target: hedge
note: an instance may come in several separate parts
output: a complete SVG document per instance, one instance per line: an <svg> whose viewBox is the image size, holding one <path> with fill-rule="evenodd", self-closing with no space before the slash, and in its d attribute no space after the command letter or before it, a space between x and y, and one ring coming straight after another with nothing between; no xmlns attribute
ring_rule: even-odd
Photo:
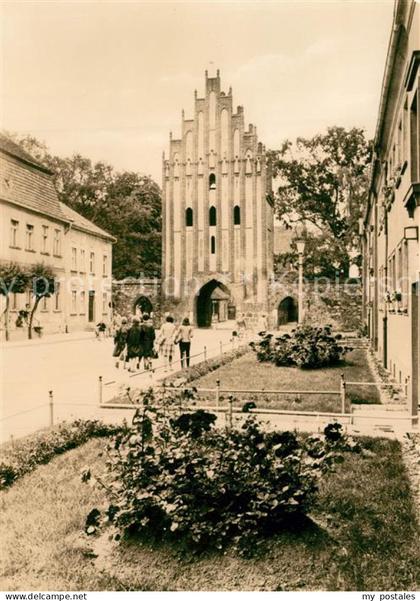
<svg viewBox="0 0 420 601"><path fill-rule="evenodd" d="M83 444L92 438L105 437L118 433L122 430L121 426L107 425L98 420L76 420L71 423L62 423L52 428L35 433L15 442L3 444L0 448L0 490L11 486L14 482L40 465L49 463L55 456Z"/></svg>

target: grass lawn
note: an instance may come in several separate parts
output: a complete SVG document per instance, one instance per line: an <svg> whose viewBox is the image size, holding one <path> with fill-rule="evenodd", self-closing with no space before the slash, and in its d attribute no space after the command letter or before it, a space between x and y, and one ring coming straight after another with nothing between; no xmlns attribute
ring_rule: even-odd
<svg viewBox="0 0 420 601"><path fill-rule="evenodd" d="M340 390L340 376L343 372L346 381L357 381L372 382L374 378L367 363L366 353L365 349L357 348L347 354L345 362L341 365L333 367L319 369L305 370L294 367L278 367L270 363L262 363L257 361L255 353L251 351L243 356L226 365L221 367L194 381L193 385L199 388L214 388L218 379L222 389L315 390ZM341 403L339 395L335 396L325 395L285 395L279 396L247 393L235 395L242 401L251 400L255 402L258 407L284 409L327 412L341 412ZM380 397L376 387L347 386L347 398L353 402L380 403ZM213 405L215 396L211 393L207 393L207 398L211 398Z"/></svg>
<svg viewBox="0 0 420 601"><path fill-rule="evenodd" d="M250 560L239 557L233 553L181 558L173 548L153 548L133 542L112 546L106 534L101 539L85 537L82 533L85 517L94 506L101 506L105 501L104 491L80 483L80 471L88 464L97 475L104 471L104 457L98 457L105 444L105 440L93 440L81 447L56 458L50 464L39 467L0 495L2 539L2 553L0 558L1 590L398 590L415 591L420 583L420 547L418 543L420 531L416 524L413 502L398 442L385 439L364 439L366 453L352 454L323 483L318 505L311 516L312 522L299 532L286 533L269 541L265 554Z"/></svg>

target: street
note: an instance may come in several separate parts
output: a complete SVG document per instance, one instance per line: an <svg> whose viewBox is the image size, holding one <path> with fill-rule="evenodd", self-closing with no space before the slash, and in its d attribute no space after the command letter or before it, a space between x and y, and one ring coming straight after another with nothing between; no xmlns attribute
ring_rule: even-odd
<svg viewBox="0 0 420 601"><path fill-rule="evenodd" d="M65 336L47 338L19 344L3 344L0 348L1 386L1 413L0 440L4 441L14 437L19 437L49 425L50 421L49 391L52 392L54 407L54 422L78 418L103 418L104 411L99 410L99 376L103 378L103 402L112 397L122 388L127 386L143 388L166 375L161 368L164 360L160 357L152 363L156 371L152 379L149 374L134 376L122 368L116 369L115 360L112 356L113 342L111 338L97 340L92 334L80 333L78 338L71 339ZM192 343L191 355L199 355L191 363L203 360L203 351L206 346L208 359L221 353L221 345L224 352L232 349L230 330L218 330L196 329ZM176 347L174 360L179 360L179 351ZM174 364L174 371L180 368L179 362Z"/></svg>

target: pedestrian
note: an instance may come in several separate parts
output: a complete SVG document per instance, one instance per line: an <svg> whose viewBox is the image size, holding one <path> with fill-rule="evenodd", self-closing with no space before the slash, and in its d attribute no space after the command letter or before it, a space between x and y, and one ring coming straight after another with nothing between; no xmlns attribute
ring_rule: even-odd
<svg viewBox="0 0 420 601"><path fill-rule="evenodd" d="M119 361L125 359L124 354L127 342L127 338L129 327L127 318L123 317L120 325L117 329L114 336L114 347L113 356L116 357L116 368L120 367L119 366Z"/></svg>
<svg viewBox="0 0 420 601"><path fill-rule="evenodd" d="M257 333L259 333L266 332L268 328L268 324L267 317L264 312L259 317L257 324Z"/></svg>
<svg viewBox="0 0 420 601"><path fill-rule="evenodd" d="M145 370L149 370L152 364L151 361L153 355L155 336L155 330L151 321L149 314L143 313L142 319L143 321L140 327L142 334L141 338L142 350L144 365Z"/></svg>
<svg viewBox="0 0 420 601"><path fill-rule="evenodd" d="M107 327L105 322L101 321L96 326L95 330L96 338L99 340L105 338Z"/></svg>
<svg viewBox="0 0 420 601"><path fill-rule="evenodd" d="M174 318L170 315L168 315L160 330L157 341L158 348L160 353L164 355L165 361L165 371L172 370L172 364L174 352L174 342L176 331L176 327L174 323Z"/></svg>
<svg viewBox="0 0 420 601"><path fill-rule="evenodd" d="M127 348L126 361L128 364L128 371L135 371L133 370L136 361L138 365L142 355L142 332L140 326L140 321L138 317L134 316L132 319L132 324L128 331L127 336Z"/></svg>
<svg viewBox="0 0 420 601"><path fill-rule="evenodd" d="M239 339L240 338L245 334L246 326L245 317L244 313L240 313L237 319L236 323L236 327L238 335Z"/></svg>
<svg viewBox="0 0 420 601"><path fill-rule="evenodd" d="M175 339L175 343L179 343L181 363L181 368L189 367L190 363L190 358L191 340L193 336L193 329L191 325L188 317L185 317L182 322L177 331Z"/></svg>

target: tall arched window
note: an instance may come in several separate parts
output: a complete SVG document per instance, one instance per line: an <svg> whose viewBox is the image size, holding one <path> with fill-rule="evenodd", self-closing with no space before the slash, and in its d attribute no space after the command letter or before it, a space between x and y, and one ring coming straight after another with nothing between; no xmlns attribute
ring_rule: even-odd
<svg viewBox="0 0 420 601"><path fill-rule="evenodd" d="M212 226L216 226L217 220L217 215L216 208L213 206L211 206L209 210L209 225Z"/></svg>
<svg viewBox="0 0 420 601"><path fill-rule="evenodd" d="M210 173L209 178L209 189L211 190L215 190L216 188L216 176L214 173Z"/></svg>
<svg viewBox="0 0 420 601"><path fill-rule="evenodd" d="M215 236L211 236L210 240L211 254L215 254L216 250L216 245Z"/></svg>
<svg viewBox="0 0 420 601"><path fill-rule="evenodd" d="M185 216L186 222L186 226L189 227L193 226L193 211L190 207L186 209Z"/></svg>
<svg viewBox="0 0 420 601"><path fill-rule="evenodd" d="M235 204L233 213L234 221L234 225L240 225L240 208L237 204L236 206Z"/></svg>

